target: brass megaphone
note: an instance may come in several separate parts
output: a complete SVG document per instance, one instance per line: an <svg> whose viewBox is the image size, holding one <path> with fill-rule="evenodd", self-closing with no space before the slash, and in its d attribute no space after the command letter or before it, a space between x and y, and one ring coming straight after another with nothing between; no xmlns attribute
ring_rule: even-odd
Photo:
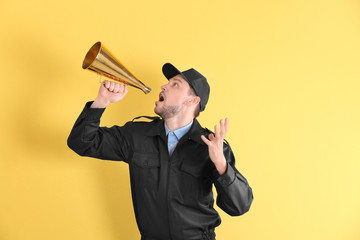
<svg viewBox="0 0 360 240"><path fill-rule="evenodd" d="M150 92L152 89L146 86L139 80L114 56L108 50L101 42L96 42L90 49L86 55L82 65L82 69L87 69L98 73L100 75L119 82L132 86L141 90L146 94Z"/></svg>

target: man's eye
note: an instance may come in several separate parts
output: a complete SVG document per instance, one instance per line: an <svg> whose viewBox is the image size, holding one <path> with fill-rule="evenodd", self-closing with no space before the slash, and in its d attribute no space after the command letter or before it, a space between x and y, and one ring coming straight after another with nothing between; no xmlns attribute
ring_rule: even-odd
<svg viewBox="0 0 360 240"><path fill-rule="evenodd" d="M179 85L177 83L173 83L175 84L173 85L177 87Z"/></svg>

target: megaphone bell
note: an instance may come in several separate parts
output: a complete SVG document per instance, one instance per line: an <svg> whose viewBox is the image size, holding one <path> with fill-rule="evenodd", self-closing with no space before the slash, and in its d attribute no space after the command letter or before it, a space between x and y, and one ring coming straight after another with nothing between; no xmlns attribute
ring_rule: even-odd
<svg viewBox="0 0 360 240"><path fill-rule="evenodd" d="M150 92L152 89L146 86L139 80L114 56L111 53L101 42L96 42L90 49L86 55L81 68L90 70L96 72L102 76L106 77L110 79L132 86L141 90L146 94Z"/></svg>

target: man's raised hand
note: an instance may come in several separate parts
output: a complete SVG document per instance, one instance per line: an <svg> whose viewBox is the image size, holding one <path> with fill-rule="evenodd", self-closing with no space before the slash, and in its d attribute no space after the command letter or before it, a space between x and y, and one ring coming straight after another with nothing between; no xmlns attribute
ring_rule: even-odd
<svg viewBox="0 0 360 240"><path fill-rule="evenodd" d="M101 84L98 94L95 100L91 106L91 108L103 108L107 107L110 103L113 103L119 101L124 98L128 91L127 89L127 85L105 80Z"/></svg>
<svg viewBox="0 0 360 240"><path fill-rule="evenodd" d="M202 134L201 138L207 145L208 146L210 159L212 160L216 167L220 175L224 174L226 172L227 166L226 160L223 153L223 147L225 136L228 130L228 122L229 124L228 118L225 118L225 121L221 119L220 122L220 133L217 125L216 124L214 128L215 136L211 133L210 135L209 133L209 139L208 139L203 135Z"/></svg>

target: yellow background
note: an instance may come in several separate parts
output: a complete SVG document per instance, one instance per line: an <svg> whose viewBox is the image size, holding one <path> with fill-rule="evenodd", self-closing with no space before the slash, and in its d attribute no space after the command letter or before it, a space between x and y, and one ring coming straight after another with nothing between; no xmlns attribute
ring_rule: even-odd
<svg viewBox="0 0 360 240"><path fill-rule="evenodd" d="M182 70L193 67L205 75L211 86L211 96L206 110L198 117L202 125L211 129L221 118L229 117L230 124L227 136L236 156L236 167L248 180L254 191L254 202L249 212L240 217L230 217L217 207L223 221L216 231L218 240L238 239L247 240L281 239L302 240L360 240L360 111L359 83L360 71L360 2L353 0L319 0L189 1L88 1L2 0L0 4L1 50L0 63L2 83L1 93L0 240L65 240L80 239L93 240L140 239L133 212L127 164L79 157L66 146L66 139L85 102L95 98L99 87L98 76L80 67L88 49L99 40L153 91L147 95L132 87L125 99L108 107L103 116L101 125L123 124L137 115L153 115L154 102L158 97L160 86L167 82L161 72L162 65L169 61Z"/></svg>

